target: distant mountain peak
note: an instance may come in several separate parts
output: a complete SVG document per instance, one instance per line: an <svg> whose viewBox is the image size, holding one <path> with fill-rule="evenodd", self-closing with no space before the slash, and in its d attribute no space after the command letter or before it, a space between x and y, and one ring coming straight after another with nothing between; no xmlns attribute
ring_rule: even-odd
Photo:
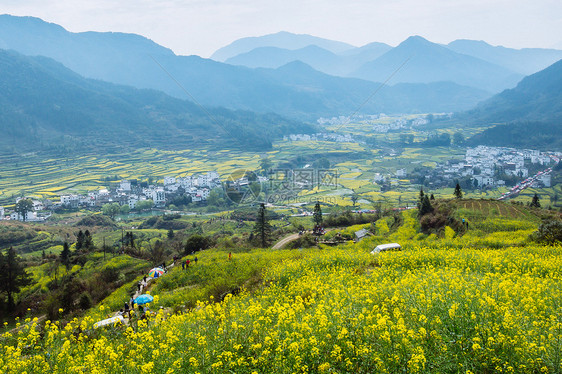
<svg viewBox="0 0 562 374"><path fill-rule="evenodd" d="M260 47L274 47L292 50L300 49L310 45L315 45L334 53L342 52L355 47L347 43L327 39L305 34L297 34L285 31L254 37L249 37L238 39L228 45L217 50L210 58L219 61L225 61L233 57L250 51Z"/></svg>
<svg viewBox="0 0 562 374"><path fill-rule="evenodd" d="M484 46L490 46L492 45L488 43L483 40L462 39L461 39L457 39L449 43L448 45L461 44L470 44Z"/></svg>
<svg viewBox="0 0 562 374"><path fill-rule="evenodd" d="M60 32L66 32L66 29L60 25L53 23L47 22L40 18L31 16L18 16L7 14L0 14L0 24L14 26L19 26L23 24L28 27L35 27L47 28L52 31L56 30Z"/></svg>
<svg viewBox="0 0 562 374"><path fill-rule="evenodd" d="M303 72L312 72L319 73L313 67L299 60L295 60L288 63L278 68L277 70L287 72L291 72L289 71L302 73Z"/></svg>
<svg viewBox="0 0 562 374"><path fill-rule="evenodd" d="M404 47L421 46L426 47L430 46L431 47L438 46L438 45L428 40L423 37L418 35L414 35L409 37L397 46L400 47Z"/></svg>

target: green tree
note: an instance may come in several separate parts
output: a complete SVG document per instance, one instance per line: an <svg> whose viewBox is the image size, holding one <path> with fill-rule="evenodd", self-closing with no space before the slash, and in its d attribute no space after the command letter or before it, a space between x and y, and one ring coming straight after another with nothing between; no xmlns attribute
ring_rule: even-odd
<svg viewBox="0 0 562 374"><path fill-rule="evenodd" d="M125 235L123 244L134 248L135 247L135 243L134 240L135 240L133 232L126 232Z"/></svg>
<svg viewBox="0 0 562 374"><path fill-rule="evenodd" d="M549 244L553 244L562 242L562 221L558 220L553 220L549 221L546 221L541 224L538 229L533 235L535 240L539 242Z"/></svg>
<svg viewBox="0 0 562 374"><path fill-rule="evenodd" d="M208 206L215 206L219 207L225 205L225 201L223 197L224 195L224 190L221 188L214 188L214 189L210 191L209 195L206 200Z"/></svg>
<svg viewBox="0 0 562 374"><path fill-rule="evenodd" d="M253 231L255 234L259 236L260 242L263 248L267 247L269 239L271 232L271 226L268 219L265 204L261 202L257 218Z"/></svg>
<svg viewBox="0 0 562 374"><path fill-rule="evenodd" d="M136 203L135 208L136 210L141 211L147 209L151 209L154 205L154 204L153 200L149 199L147 200L142 200Z"/></svg>
<svg viewBox="0 0 562 374"><path fill-rule="evenodd" d="M319 202L317 201L314 208L313 217L314 224L319 226L322 225L323 221L322 212L321 207Z"/></svg>
<svg viewBox="0 0 562 374"><path fill-rule="evenodd" d="M7 306L9 311L13 310L15 306L14 299L14 294L20 293L20 288L29 285L31 282L31 278L24 268L21 260L12 247L10 247L7 251L6 257L0 251L0 291L5 292L7 296L8 300Z"/></svg>
<svg viewBox="0 0 562 374"><path fill-rule="evenodd" d="M62 251L60 254L60 260L62 264L66 267L67 271L70 269L70 256L71 254L68 243L66 242L64 242Z"/></svg>
<svg viewBox="0 0 562 374"><path fill-rule="evenodd" d="M459 183L457 182L456 186L455 187L454 194L455 198L460 199L463 197L463 193Z"/></svg>
<svg viewBox="0 0 562 374"><path fill-rule="evenodd" d="M129 213L130 212L130 208L128 204L127 204L120 206L120 214L125 215Z"/></svg>
<svg viewBox="0 0 562 374"><path fill-rule="evenodd" d="M84 238L83 247L87 249L90 249L94 247L93 243L93 239L89 230L86 230L84 233Z"/></svg>
<svg viewBox="0 0 562 374"><path fill-rule="evenodd" d="M173 229L170 228L168 231L167 235L168 239L173 239L175 235Z"/></svg>
<svg viewBox="0 0 562 374"><path fill-rule="evenodd" d="M79 230L78 234L77 235L77 239L76 244L75 246L77 250L80 250L84 245L84 234L82 230Z"/></svg>
<svg viewBox="0 0 562 374"><path fill-rule="evenodd" d="M26 218L27 213L31 211L33 208L33 202L29 199L20 199L16 204L14 209L16 213L17 213L21 216L23 221L26 221L27 216Z"/></svg>
<svg viewBox="0 0 562 374"><path fill-rule="evenodd" d="M184 251L186 255L192 254L200 250L203 250L209 248L211 243L209 239L203 236L198 234L194 234L188 238L184 247Z"/></svg>
<svg viewBox="0 0 562 374"><path fill-rule="evenodd" d="M103 205L102 210L102 212L103 214L108 216L113 219L119 212L120 211L120 207L118 203L110 203L112 204L107 204Z"/></svg>
<svg viewBox="0 0 562 374"><path fill-rule="evenodd" d="M354 192L351 196L351 200L353 204L354 208L355 207L357 202L359 198L359 196L355 193Z"/></svg>
<svg viewBox="0 0 562 374"><path fill-rule="evenodd" d="M273 162L268 158L270 157L265 157L261 158L259 163L260 171L261 175L266 176L268 175L270 170L273 166Z"/></svg>
<svg viewBox="0 0 562 374"><path fill-rule="evenodd" d="M165 250L164 246L162 242L158 240L154 245L155 246L151 249L150 254L151 261L153 261L153 263L162 263L165 257Z"/></svg>
<svg viewBox="0 0 562 374"><path fill-rule="evenodd" d="M537 193L535 193L530 204L531 208L532 207L540 208L541 207L540 200L540 199Z"/></svg>
<svg viewBox="0 0 562 374"><path fill-rule="evenodd" d="M433 212L434 208L432 206L428 195L424 194L423 196L420 196L420 199L418 203L418 210L419 208L418 216L421 217L429 213Z"/></svg>

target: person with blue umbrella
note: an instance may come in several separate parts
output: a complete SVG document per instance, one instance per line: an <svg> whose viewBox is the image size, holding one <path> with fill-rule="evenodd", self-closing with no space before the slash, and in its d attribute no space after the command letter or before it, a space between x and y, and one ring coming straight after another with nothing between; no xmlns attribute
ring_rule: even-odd
<svg viewBox="0 0 562 374"><path fill-rule="evenodd" d="M138 305L143 305L152 302L154 298L151 295L147 294L143 294L139 296L133 301Z"/></svg>
<svg viewBox="0 0 562 374"><path fill-rule="evenodd" d="M154 298L151 295L147 294L142 294L135 299L134 302L138 305L139 311L144 313L144 309L143 305L152 302Z"/></svg>

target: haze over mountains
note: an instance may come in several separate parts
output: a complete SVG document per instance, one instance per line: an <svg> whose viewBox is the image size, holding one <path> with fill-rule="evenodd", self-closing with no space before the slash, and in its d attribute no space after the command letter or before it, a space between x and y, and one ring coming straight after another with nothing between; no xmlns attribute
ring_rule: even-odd
<svg viewBox="0 0 562 374"><path fill-rule="evenodd" d="M143 146L186 147L241 147L253 149L268 149L272 140L286 134L298 132L310 133L314 128L301 122L287 120L273 114L266 115L221 109L202 109L190 102L173 98L161 92L150 90L142 90L84 78L51 59L43 57L28 57L17 53L0 50L0 130L3 135L1 140L11 145L61 144L63 137L71 137L82 146L95 145Z"/></svg>
<svg viewBox="0 0 562 374"><path fill-rule="evenodd" d="M334 53L338 53L347 51L356 47L346 43L326 39L304 34L296 34L283 31L276 33L258 37L248 37L239 39L226 46L219 49L210 57L214 60L224 62L228 59L240 54L245 53L257 48L264 47L273 47L291 50L298 49L313 45Z"/></svg>
<svg viewBox="0 0 562 374"><path fill-rule="evenodd" d="M492 92L499 92L506 88L512 88L525 75L531 74L543 69L562 58L562 51L553 49L528 48L520 50L490 45L482 41L457 40L446 45L433 43L419 36L410 37L394 48L382 43L372 43L360 48L352 47L343 51L337 51L322 47L326 40L314 44L307 36L286 33L278 33L256 38L244 38L218 50L211 58L238 65L253 67L278 68L292 59L301 61L324 73L346 77L350 76L379 82L385 80L402 64L408 60L404 67L392 78L392 83L400 82L419 83L442 81L450 81L463 85L467 85ZM244 48L239 48L243 41ZM303 47L308 42L312 43ZM229 58L219 59L225 56Z"/></svg>
<svg viewBox="0 0 562 374"><path fill-rule="evenodd" d="M466 124L483 125L498 124L470 138L469 144L476 145L481 144L499 146L507 146L523 148L558 150L562 149L562 60L541 71L526 77L513 89L507 90L481 103L474 109L457 115L456 120Z"/></svg>
<svg viewBox="0 0 562 374"><path fill-rule="evenodd" d="M314 121L319 117L359 114L400 113L463 112L506 88L514 87L524 75L545 68L562 57L562 51L543 49L514 49L491 46L481 41L457 40L444 47L418 36L411 37L395 47L376 42L360 47L306 35L298 35L284 32L258 37L241 39L217 51L213 56L228 63L192 56L177 56L172 51L141 36L132 34L88 32L72 33L59 26L36 18L1 15L0 20L0 49L10 49L28 56L46 56L63 64L67 69L44 58L30 58L11 52L2 54L2 62L13 74L3 74L2 83L7 89L0 93L4 116L32 129L34 134L51 132L61 134L68 130L80 134L116 124L135 139L141 129L148 130L153 120L166 131L184 130L202 138L204 134L194 128L187 130L185 121L192 121L217 133L217 124L197 106L184 100L194 101L209 107L221 107L264 113L277 113L292 120L273 115L233 112L227 109L212 109L223 122L233 124L239 134L258 133L264 144L288 132L306 132L314 130L299 121ZM506 121L517 119L549 120L556 117L561 110L557 102L562 85L551 85L555 78L542 79L533 89L525 90L529 77L513 90L505 91L471 112L479 121L498 121L496 113ZM82 129L64 128L64 123L73 119L87 121ZM17 85L17 76L33 72L33 84ZM271 128L267 132L259 129L259 121ZM28 100L19 109L16 98ZM95 101L102 116L96 116L96 107L90 104ZM391 77L391 81L382 87L381 82ZM549 70L550 74L560 74L559 70ZM164 92L144 91L137 89L152 89ZM84 77L113 83L96 82ZM34 108L34 100L41 104ZM375 93L373 100L365 101Z"/></svg>
<svg viewBox="0 0 562 374"><path fill-rule="evenodd" d="M182 99L190 99L190 95L202 104L263 112L273 112L293 118L313 120L321 116L346 115L356 111L360 106L381 84L362 80L336 77L319 73L306 66L290 64L288 68L268 69L252 69L218 62L196 56L177 56L168 49L138 35L115 33L71 33L56 25L31 17L16 17L5 15L0 17L0 47L29 55L42 55L55 59L74 71L86 77L135 87L156 89ZM362 108L363 113L384 112L437 112L462 110L470 108L483 99L488 98L490 94L480 89L459 86L452 83L435 82L431 84L386 87L378 93L376 99L369 102ZM334 50L342 50L348 47L341 43L325 42L324 46L335 45ZM360 49L359 53L371 53L381 46L374 45ZM305 40L319 40L306 37Z"/></svg>
<svg viewBox="0 0 562 374"><path fill-rule="evenodd" d="M481 103L474 109L460 115L465 116L475 122L490 122L533 121L557 121L562 122L562 59L543 70L524 78L515 88L504 91Z"/></svg>

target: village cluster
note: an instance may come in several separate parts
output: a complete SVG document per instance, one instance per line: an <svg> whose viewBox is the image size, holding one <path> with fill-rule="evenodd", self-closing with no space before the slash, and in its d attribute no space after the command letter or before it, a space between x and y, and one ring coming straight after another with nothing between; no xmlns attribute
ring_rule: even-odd
<svg viewBox="0 0 562 374"><path fill-rule="evenodd" d="M292 142L297 141L319 141L342 142L356 142L353 137L349 134L324 133L318 133L316 134L291 134L287 136L284 136L283 140Z"/></svg>
<svg viewBox="0 0 562 374"><path fill-rule="evenodd" d="M438 165L437 170L441 170L444 175L470 177L476 186L483 186L498 187L505 186L505 181L496 177L500 175L515 176L522 180L529 177L529 170L526 165L531 164L547 167L552 164L557 163L562 154L561 152L551 153L546 153L535 150L519 150L511 148L479 146L474 148L468 148L463 162ZM536 183L531 187L551 187L551 175L540 173L535 178Z"/></svg>
<svg viewBox="0 0 562 374"><path fill-rule="evenodd" d="M450 160L444 163L436 165L427 176L431 187L441 187L449 185L453 182L462 179L469 179L476 188L496 188L506 186L506 181L500 177L513 176L519 181L528 182L525 187L551 187L551 168L547 168L557 163L562 156L562 152L541 152L537 150L520 150L512 148L480 146L473 148L468 148L463 160ZM391 174L376 173L373 182L379 184L397 184L398 180L411 178L413 173L405 168L398 168ZM530 176L529 165L542 169L534 175Z"/></svg>
<svg viewBox="0 0 562 374"><path fill-rule="evenodd" d="M112 189L102 189L90 192L86 195L73 194L60 196L60 201L41 200L31 199L34 207L23 216L16 211L6 212L5 208L0 206L0 219L22 220L29 221L43 221L51 216L51 211L63 208L100 208L107 204L117 203L121 206L127 205L131 209L135 209L141 201L151 201L151 207L164 207L170 199L180 196L189 196L192 202L202 202L207 199L212 189L222 185L217 171L211 171L204 174L181 177L165 177L162 184L144 185L135 181L124 180L120 181L117 187ZM21 197L16 199L16 204L20 201Z"/></svg>
<svg viewBox="0 0 562 374"><path fill-rule="evenodd" d="M503 194L501 199L510 197L529 187L551 187L551 165L557 164L562 156L562 152L541 152L537 150L519 150L511 148L479 146L467 149L464 160L450 160L431 169L423 178L429 180L429 187L443 187L462 178L469 180L475 188L494 188L508 186L514 186L511 190ZM23 216L15 211L8 211L0 206L0 219L35 221L43 221L50 217L53 211L60 209L73 209L80 208L101 209L104 205L117 203L121 207L126 205L130 209L135 209L141 201L146 208L162 208L175 198L184 197L191 202L205 202L213 189L222 186L218 172L212 171L203 174L181 177L165 177L162 184L149 184L136 181L121 180L116 187L110 189L106 188L90 192L86 195L73 194L60 196L60 201L30 199L33 205ZM382 185L381 190L386 191L399 184L400 180L410 179L409 184L414 180L415 168L409 171L405 168L400 168L391 173L375 173L373 182ZM250 183L245 175L235 180L226 180L228 192L245 192ZM331 134L318 134L314 135L290 135L296 140ZM501 176L518 180L507 185ZM259 177L259 182L268 181L266 177ZM532 176L529 169L531 165L534 170ZM16 198L16 204L23 198ZM293 173L296 181L297 174Z"/></svg>

